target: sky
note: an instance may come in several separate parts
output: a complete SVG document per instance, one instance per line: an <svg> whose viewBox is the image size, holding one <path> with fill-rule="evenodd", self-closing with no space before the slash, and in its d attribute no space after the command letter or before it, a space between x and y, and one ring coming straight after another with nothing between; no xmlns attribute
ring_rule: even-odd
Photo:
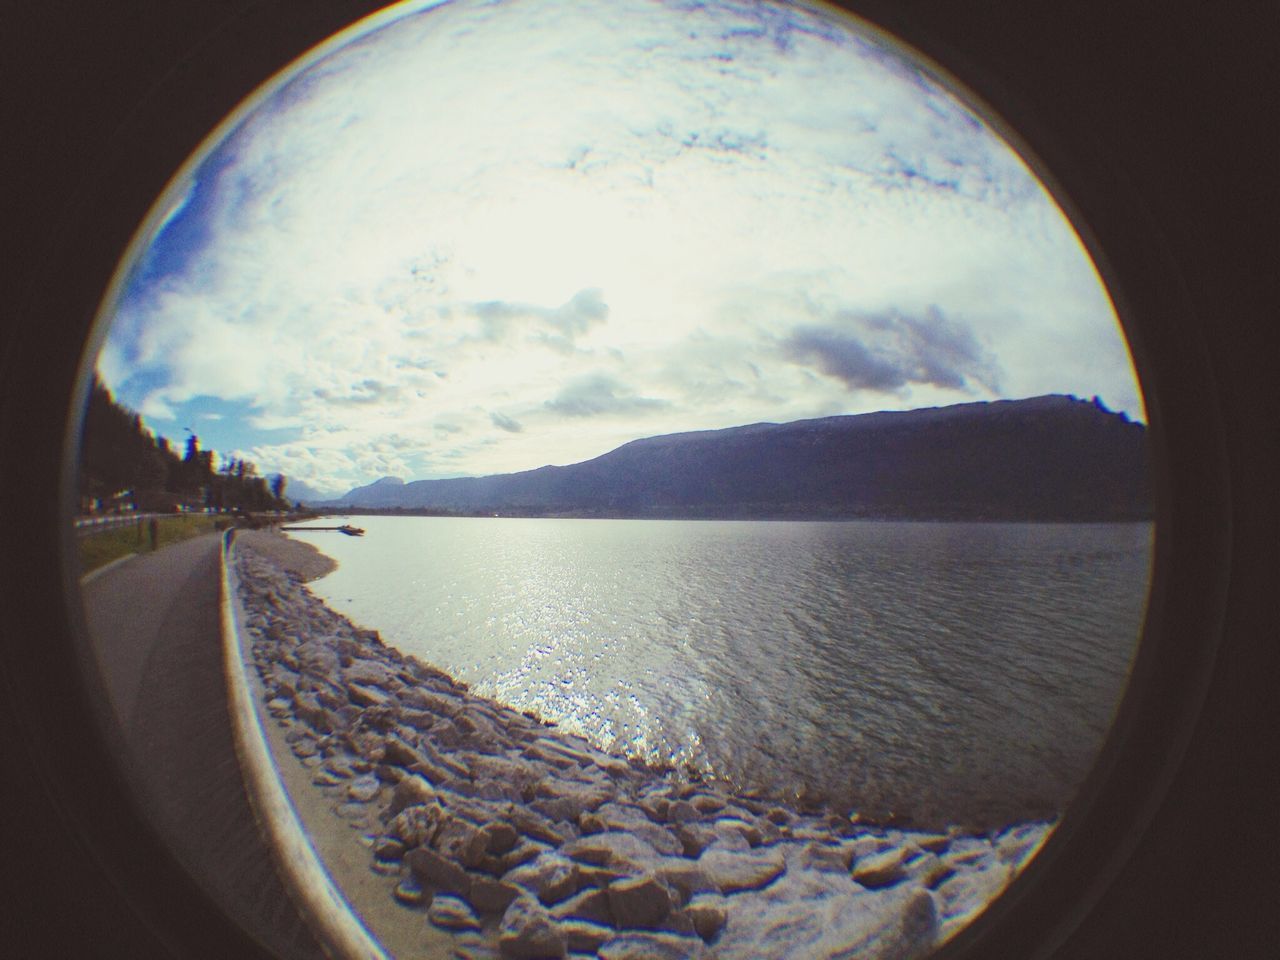
<svg viewBox="0 0 1280 960"><path fill-rule="evenodd" d="M333 495L390 474L407 480L498 473L590 459L634 438L696 429L1069 392L1145 420L1129 354L1105 290L1069 222L1019 157L938 81L835 9L774 3L654 0L458 0L411 6L314 55L197 157L161 199L105 321L111 325L96 366L105 383L156 432L180 440L190 428L206 447Z"/></svg>

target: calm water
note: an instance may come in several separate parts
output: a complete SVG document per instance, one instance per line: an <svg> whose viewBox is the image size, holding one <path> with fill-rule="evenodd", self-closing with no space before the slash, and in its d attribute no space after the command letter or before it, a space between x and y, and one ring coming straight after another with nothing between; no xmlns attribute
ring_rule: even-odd
<svg viewBox="0 0 1280 960"><path fill-rule="evenodd" d="M339 569L310 587L334 607L399 647L471 683L476 691L552 719L601 743L665 762L690 765L747 787L782 795L815 794L878 818L895 813L918 823L991 824L1058 813L1088 771L1122 691L1145 611L1152 532L1151 524L1095 525L630 521L360 517L364 539L329 533L297 534L339 560Z"/></svg>

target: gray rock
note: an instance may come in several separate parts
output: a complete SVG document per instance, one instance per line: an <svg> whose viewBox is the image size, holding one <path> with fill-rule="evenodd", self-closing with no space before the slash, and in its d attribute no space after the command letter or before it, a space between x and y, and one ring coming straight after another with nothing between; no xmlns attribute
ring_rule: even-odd
<svg viewBox="0 0 1280 960"><path fill-rule="evenodd" d="M388 832L409 847L415 847L430 844L434 837L439 826L445 815L443 809L437 804L433 803L428 805L419 804L407 807L395 816L388 825Z"/></svg>
<svg viewBox="0 0 1280 960"><path fill-rule="evenodd" d="M550 905L564 900L576 893L579 886L577 864L557 853L546 853L532 861L509 871L503 878L507 882L516 884L534 894L543 904Z"/></svg>
<svg viewBox="0 0 1280 960"><path fill-rule="evenodd" d="M626 928L650 928L655 926L667 916L672 906L670 895L666 887L654 876L642 876L619 880L609 886L607 890L612 914L618 926Z"/></svg>
<svg viewBox="0 0 1280 960"><path fill-rule="evenodd" d="M505 821L492 821L481 826L481 832L485 835L488 852L496 856L500 856L513 850L520 838L518 833L514 826Z"/></svg>
<svg viewBox="0 0 1280 960"><path fill-rule="evenodd" d="M375 775L364 775L350 782L346 787L347 796L353 800L362 803L366 803L374 799L378 794L381 788L381 783Z"/></svg>
<svg viewBox="0 0 1280 960"><path fill-rule="evenodd" d="M433 925L452 931L479 930L481 925L470 905L456 896L441 895L434 898L428 910L428 919Z"/></svg>
<svg viewBox="0 0 1280 960"><path fill-rule="evenodd" d="M552 915L559 919L582 919L604 924L612 925L614 922L607 890L594 888L585 890L557 905L552 908Z"/></svg>
<svg viewBox="0 0 1280 960"><path fill-rule="evenodd" d="M915 960L929 954L938 937L938 919L934 903L927 891L899 888L880 891L862 891L847 876L813 871L795 871L768 888L727 898L727 921L712 951L719 960L757 960L761 957L783 957L794 960Z"/></svg>
<svg viewBox="0 0 1280 960"><path fill-rule="evenodd" d="M444 856L466 867L477 867L487 851L487 838L478 827L468 821L447 814L430 845Z"/></svg>
<svg viewBox="0 0 1280 960"><path fill-rule="evenodd" d="M498 931L498 939L501 955L509 960L540 960L563 957L567 950L566 936L541 904L531 896L521 896L512 901L502 916Z"/></svg>
<svg viewBox="0 0 1280 960"><path fill-rule="evenodd" d="M631 869L636 872L651 870L661 862L662 856L645 840L628 833L614 832L605 832L574 840L560 847L563 854L579 862L597 866L606 866Z"/></svg>
<svg viewBox="0 0 1280 960"><path fill-rule="evenodd" d="M405 844L399 839L392 837L381 837L376 841L373 849L376 858L383 861L394 862L402 859L407 849Z"/></svg>
<svg viewBox="0 0 1280 960"><path fill-rule="evenodd" d="M397 901L408 906L419 906L426 902L430 902L431 898L429 891L425 890L416 877L411 874L401 879L393 891L393 895Z"/></svg>
<svg viewBox="0 0 1280 960"><path fill-rule="evenodd" d="M692 960L706 956L706 947L699 938L661 932L629 931L619 934L598 949L597 954L599 960Z"/></svg>
<svg viewBox="0 0 1280 960"><path fill-rule="evenodd" d="M557 826L545 817L527 809L514 807L510 817L511 824L522 833L534 839L556 846L562 845L572 837L567 824L562 827Z"/></svg>
<svg viewBox="0 0 1280 960"><path fill-rule="evenodd" d="M726 893L759 889L769 884L785 871L785 861L780 852L770 848L762 848L738 851L711 847L696 861L711 881L720 890Z"/></svg>
<svg viewBox="0 0 1280 960"><path fill-rule="evenodd" d="M691 920L695 931L702 940L709 942L715 938L723 928L727 919L727 911L723 898L718 896L698 895L689 901L683 909Z"/></svg>
<svg viewBox="0 0 1280 960"><path fill-rule="evenodd" d="M417 774L407 774L395 785L390 803L387 808L387 815L394 817L406 808L417 805L425 805L435 802L438 798L436 792L430 783L424 778Z"/></svg>
<svg viewBox="0 0 1280 960"><path fill-rule="evenodd" d="M580 919L570 919L561 922L560 927L565 935L568 950L575 953L595 954L601 945L617 935L617 931L608 925Z"/></svg>
<svg viewBox="0 0 1280 960"><path fill-rule="evenodd" d="M470 888L471 878L461 866L427 847L417 847L406 854L404 860L418 880L440 890L467 895Z"/></svg>
<svg viewBox="0 0 1280 960"><path fill-rule="evenodd" d="M662 861L654 871L654 875L671 889L679 899L680 903L686 903L694 896L700 893L719 893L719 888L705 870L695 862L679 858L669 858Z"/></svg>
<svg viewBox="0 0 1280 960"><path fill-rule="evenodd" d="M481 914L499 914L505 911L512 901L523 892L520 888L511 883L486 877L473 877L469 894L470 903Z"/></svg>
<svg viewBox="0 0 1280 960"><path fill-rule="evenodd" d="M368 708L384 707L394 702L394 697L377 687L352 682L348 682L345 689L351 702L360 706Z"/></svg>
<svg viewBox="0 0 1280 960"><path fill-rule="evenodd" d="M878 889L896 884L905 879L907 874L903 866L905 850L893 848L856 860L853 865L852 875L854 880L868 889Z"/></svg>

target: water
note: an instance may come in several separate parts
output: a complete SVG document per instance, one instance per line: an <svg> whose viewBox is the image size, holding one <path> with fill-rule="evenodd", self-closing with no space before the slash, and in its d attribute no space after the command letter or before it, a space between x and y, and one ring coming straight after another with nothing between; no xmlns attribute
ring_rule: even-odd
<svg viewBox="0 0 1280 960"><path fill-rule="evenodd" d="M310 587L332 606L392 644L469 682L477 692L537 713L608 747L683 766L776 796L819 798L878 819L893 815L917 825L992 825L1059 814L1090 768L1121 694L1143 619L1152 539L1151 524L1105 525L735 522L360 517L363 539L328 533L296 534L338 559L339 569Z"/></svg>

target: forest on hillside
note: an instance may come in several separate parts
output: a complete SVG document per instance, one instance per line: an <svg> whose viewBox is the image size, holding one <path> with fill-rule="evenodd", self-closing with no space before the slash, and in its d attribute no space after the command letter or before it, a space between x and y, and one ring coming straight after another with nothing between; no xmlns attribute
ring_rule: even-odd
<svg viewBox="0 0 1280 960"><path fill-rule="evenodd" d="M181 455L167 438L148 431L139 414L117 401L95 374L87 404L81 438L79 472L80 509L82 513L129 509L166 512L182 510L245 511L249 512L288 509L284 475L261 476L252 462L232 457L216 464L214 451L200 449L199 438L193 432L188 435Z"/></svg>

